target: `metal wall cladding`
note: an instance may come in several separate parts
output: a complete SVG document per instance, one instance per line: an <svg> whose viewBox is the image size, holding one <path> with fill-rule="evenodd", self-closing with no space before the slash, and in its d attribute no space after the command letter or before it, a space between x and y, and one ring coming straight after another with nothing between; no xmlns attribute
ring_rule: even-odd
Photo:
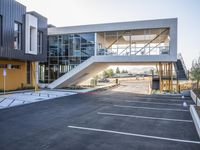
<svg viewBox="0 0 200 150"><path fill-rule="evenodd" d="M3 32L2 36L3 36L2 46L0 46L0 59L12 59L30 61L46 61L47 57L47 18L44 17L35 12L30 12L28 13L38 18L38 30L42 31L43 33L43 53L41 54L36 55L26 54L25 51L25 21L26 7L18 2L14 0L0 0L0 15L2 16L3 22L2 20L3 26ZM21 23L22 25L22 50L15 50L14 47L14 23L15 21Z"/></svg>

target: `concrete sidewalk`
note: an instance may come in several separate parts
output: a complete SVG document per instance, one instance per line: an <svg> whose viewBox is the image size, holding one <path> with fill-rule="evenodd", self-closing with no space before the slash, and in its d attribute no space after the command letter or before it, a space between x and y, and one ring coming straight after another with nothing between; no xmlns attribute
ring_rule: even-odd
<svg viewBox="0 0 200 150"><path fill-rule="evenodd" d="M78 90L59 89L49 90L41 90L41 91L27 90L17 91L7 92L6 95L0 94L0 109L11 107L24 104L37 102L60 97L73 95L79 93L85 93L94 91L100 89L105 88L109 88L115 86L115 84L111 83L109 84L105 84L91 88L84 89Z"/></svg>
<svg viewBox="0 0 200 150"><path fill-rule="evenodd" d="M0 95L0 109L11 107L19 105L23 105L24 104L36 102L50 99L59 97L68 96L76 94L76 92L53 91L47 90L43 90L41 91L35 91L37 92L32 91L28 91L13 93L12 94Z"/></svg>

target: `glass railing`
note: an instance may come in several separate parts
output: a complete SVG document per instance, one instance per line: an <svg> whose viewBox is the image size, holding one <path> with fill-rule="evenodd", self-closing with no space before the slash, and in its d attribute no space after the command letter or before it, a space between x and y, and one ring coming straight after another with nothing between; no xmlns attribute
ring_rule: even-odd
<svg viewBox="0 0 200 150"><path fill-rule="evenodd" d="M147 47L134 47L128 48L124 47L112 48L107 49L105 48L101 48L97 50L97 55L105 55L122 56L139 55L163 55L168 54L170 53L170 49L169 46L150 47L149 46Z"/></svg>

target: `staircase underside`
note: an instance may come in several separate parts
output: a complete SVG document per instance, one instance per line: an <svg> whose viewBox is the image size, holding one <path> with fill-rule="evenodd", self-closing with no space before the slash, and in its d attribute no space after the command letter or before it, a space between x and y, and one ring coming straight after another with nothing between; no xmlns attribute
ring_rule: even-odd
<svg viewBox="0 0 200 150"><path fill-rule="evenodd" d="M55 88L61 88L65 87L79 84L95 76L95 75L103 70L105 70L108 66L108 64L104 64L94 63L95 64L91 65L78 73L72 77L67 80L66 80L58 86Z"/></svg>
<svg viewBox="0 0 200 150"><path fill-rule="evenodd" d="M128 65L126 66L135 65L154 65L158 63L158 62L175 62L176 60L174 61L174 58L170 57L162 56L139 56L135 57L131 56L93 56L89 58L89 59L82 63L78 65L78 66L62 76L47 86L50 88L62 88L74 85L80 84L85 81L93 77L98 73L104 70L108 67L112 65Z"/></svg>

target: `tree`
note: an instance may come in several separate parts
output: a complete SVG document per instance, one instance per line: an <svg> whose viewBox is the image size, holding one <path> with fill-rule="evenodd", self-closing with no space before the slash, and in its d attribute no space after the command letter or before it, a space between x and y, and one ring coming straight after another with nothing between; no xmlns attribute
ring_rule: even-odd
<svg viewBox="0 0 200 150"><path fill-rule="evenodd" d="M128 73L128 71L126 70L122 70L122 73Z"/></svg>
<svg viewBox="0 0 200 150"><path fill-rule="evenodd" d="M197 60L193 60L191 70L191 79L196 81L197 83L197 91L199 89L200 75L200 55L199 58Z"/></svg>
<svg viewBox="0 0 200 150"><path fill-rule="evenodd" d="M120 72L119 67L116 68L116 73L119 74Z"/></svg>
<svg viewBox="0 0 200 150"><path fill-rule="evenodd" d="M100 79L99 75L97 75L92 78L95 80L96 80Z"/></svg>
<svg viewBox="0 0 200 150"><path fill-rule="evenodd" d="M103 77L106 78L112 78L114 74L113 69L107 69L109 70L105 70L103 73Z"/></svg>
<svg viewBox="0 0 200 150"><path fill-rule="evenodd" d="M107 73L109 78L112 78L114 74L113 69L108 69Z"/></svg>
<svg viewBox="0 0 200 150"><path fill-rule="evenodd" d="M108 74L106 70L103 72L103 78L108 78Z"/></svg>

